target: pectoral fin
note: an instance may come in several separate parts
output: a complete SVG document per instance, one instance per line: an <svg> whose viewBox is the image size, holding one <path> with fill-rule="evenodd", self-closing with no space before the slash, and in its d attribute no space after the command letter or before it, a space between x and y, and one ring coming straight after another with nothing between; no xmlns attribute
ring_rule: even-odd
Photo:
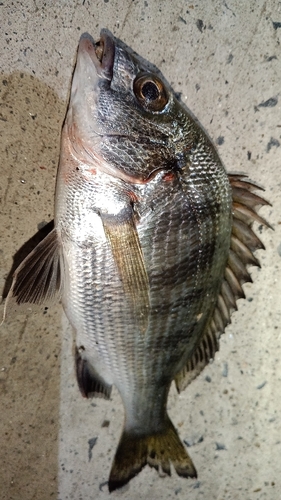
<svg viewBox="0 0 281 500"><path fill-rule="evenodd" d="M132 211L119 215L118 218L107 217L102 216L104 230L110 244L114 260L118 270L119 275L123 285L126 296L132 305L137 325L141 332L145 333L148 324L149 302L149 283L141 247Z"/></svg>
<svg viewBox="0 0 281 500"><path fill-rule="evenodd" d="M8 294L5 305L3 322L8 311L18 306L34 304L39 305L45 304L53 300L55 296L60 295L62 291L63 279L63 262L61 248L56 229L53 229L20 264L13 275L12 285Z"/></svg>

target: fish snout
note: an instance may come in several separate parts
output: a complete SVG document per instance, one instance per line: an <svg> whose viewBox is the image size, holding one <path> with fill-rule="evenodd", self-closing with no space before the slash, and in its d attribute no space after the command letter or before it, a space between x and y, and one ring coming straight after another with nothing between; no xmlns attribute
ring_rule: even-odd
<svg viewBox="0 0 281 500"><path fill-rule="evenodd" d="M94 42L93 38L87 33L82 34L80 38L78 50L78 58L87 54L91 59L95 67L97 73L99 77L111 81L113 74L113 70L115 51L115 45L114 38L108 30L104 29L101 32L99 41Z"/></svg>

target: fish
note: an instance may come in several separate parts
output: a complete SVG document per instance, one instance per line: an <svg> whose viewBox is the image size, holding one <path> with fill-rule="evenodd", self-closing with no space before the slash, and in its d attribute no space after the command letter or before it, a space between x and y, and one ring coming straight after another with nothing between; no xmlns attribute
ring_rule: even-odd
<svg viewBox="0 0 281 500"><path fill-rule="evenodd" d="M179 476L195 478L198 473L167 412L167 400L171 385L175 383L178 392L183 391L214 357L219 347L219 340L237 307L237 300L245 297L242 285L252 280L247 266L260 266L254 251L265 248L253 228L254 222L270 227L269 223L257 213L260 206L270 205L258 192L262 189L243 174L227 173L210 138L192 114L180 101L159 70L103 28L96 42L87 32L80 37L67 112L61 134L61 151L56 183L54 228L25 259L14 273L13 282L7 298L6 314L10 305L43 305L59 299L73 329L75 349L75 370L79 389L84 397L103 397L109 400L113 384L119 390L124 408L124 425L109 477L108 486L110 492L125 485L147 465L171 476L171 465Z"/></svg>

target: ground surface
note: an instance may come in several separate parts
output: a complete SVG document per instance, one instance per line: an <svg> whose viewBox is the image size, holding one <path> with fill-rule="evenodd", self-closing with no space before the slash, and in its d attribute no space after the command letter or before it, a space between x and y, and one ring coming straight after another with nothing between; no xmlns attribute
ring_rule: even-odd
<svg viewBox="0 0 281 500"><path fill-rule="evenodd" d="M280 333L281 257L281 96L280 92L281 70L281 5L280 1L240 0L187 2L182 0L160 2L151 0L57 1L26 0L0 3L0 52L1 56L0 107L1 203L0 284L3 289L16 252L45 222L52 219L56 170L59 154L59 136L67 105L67 99L79 36L86 30L97 39L101 27L106 27L144 57L158 66L177 92L181 92L183 102L193 111L217 145L220 155L228 171L245 171L254 180L264 186L272 207L262 209L262 214L269 219L276 231L262 230L261 237L268 249L258 254L263 269L251 272L255 283L246 287L248 300L239 302L239 308L221 341L221 348L214 361L181 396L172 391L169 403L170 414L183 439L191 445L189 450L198 470L198 481L180 479L175 474L170 478L159 478L156 472L147 468L122 492L112 494L110 498L139 499L280 500L281 482L281 421L280 412L281 338ZM44 313L28 317L14 313L0 329L0 387L1 395L0 448L0 500L72 500L109 499L106 482L122 426L123 412L118 394L114 393L111 401L86 401L81 398L74 379L70 330L59 305Z"/></svg>

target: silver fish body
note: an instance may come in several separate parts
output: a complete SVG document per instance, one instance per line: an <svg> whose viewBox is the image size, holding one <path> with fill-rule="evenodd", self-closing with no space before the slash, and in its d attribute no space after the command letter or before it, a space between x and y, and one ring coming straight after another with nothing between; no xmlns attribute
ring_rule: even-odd
<svg viewBox="0 0 281 500"><path fill-rule="evenodd" d="M59 291L65 311L75 331L77 380L83 396L99 394L109 397L112 384L118 388L125 408L124 428L109 480L109 490L120 487L138 473L146 463L169 474L171 461L179 475L195 477L197 472L167 414L167 399L171 383L175 379L178 390L182 390L204 367L217 350L219 337L230 320L230 314L236 307L236 300L244 295L240 284L250 280L246 264L259 264L252 251L263 246L251 228L254 220L267 224L255 211L256 206L267 203L252 191L257 188L242 176L228 175L207 135L177 100L171 89L157 70L144 62L106 30L102 30L100 40L95 43L87 33L80 39L68 110L62 133L60 162L57 179L54 232L49 238L49 248L56 249L44 253L46 242L39 247L35 264L33 255L17 270L10 295L18 301L42 302ZM47 254L48 270L44 287L40 287L41 274L37 272L39 285L36 292L29 292L33 285L26 281L25 268L36 267L41 254Z"/></svg>
<svg viewBox="0 0 281 500"><path fill-rule="evenodd" d="M64 308L76 332L76 343L82 358L88 361L108 385L115 384L120 392L125 408L125 429L140 433L152 434L163 427L167 396L170 384L192 354L213 311L227 260L231 229L231 196L228 177L211 144L184 112L168 89L169 100L164 109L153 116L138 103L132 94L133 81L143 70L135 59L115 42L112 80L103 79L97 72L94 48L89 38L84 38L80 43L71 99L64 129L63 147L68 146L61 158L56 196L56 227L61 239L67 267L68 282L63 295ZM117 261L123 253L131 254L132 268L139 257L130 238L130 230L136 233L148 280L140 278L140 294L134 303ZM112 242L108 234L108 227L116 234L118 258L112 251ZM92 65L89 81L91 85L88 90L83 69ZM149 300L145 303L145 289L148 285ZM130 228L122 232L122 224ZM142 149L147 152L144 160ZM128 279L137 280L132 274ZM104 34L106 44L108 34Z"/></svg>

